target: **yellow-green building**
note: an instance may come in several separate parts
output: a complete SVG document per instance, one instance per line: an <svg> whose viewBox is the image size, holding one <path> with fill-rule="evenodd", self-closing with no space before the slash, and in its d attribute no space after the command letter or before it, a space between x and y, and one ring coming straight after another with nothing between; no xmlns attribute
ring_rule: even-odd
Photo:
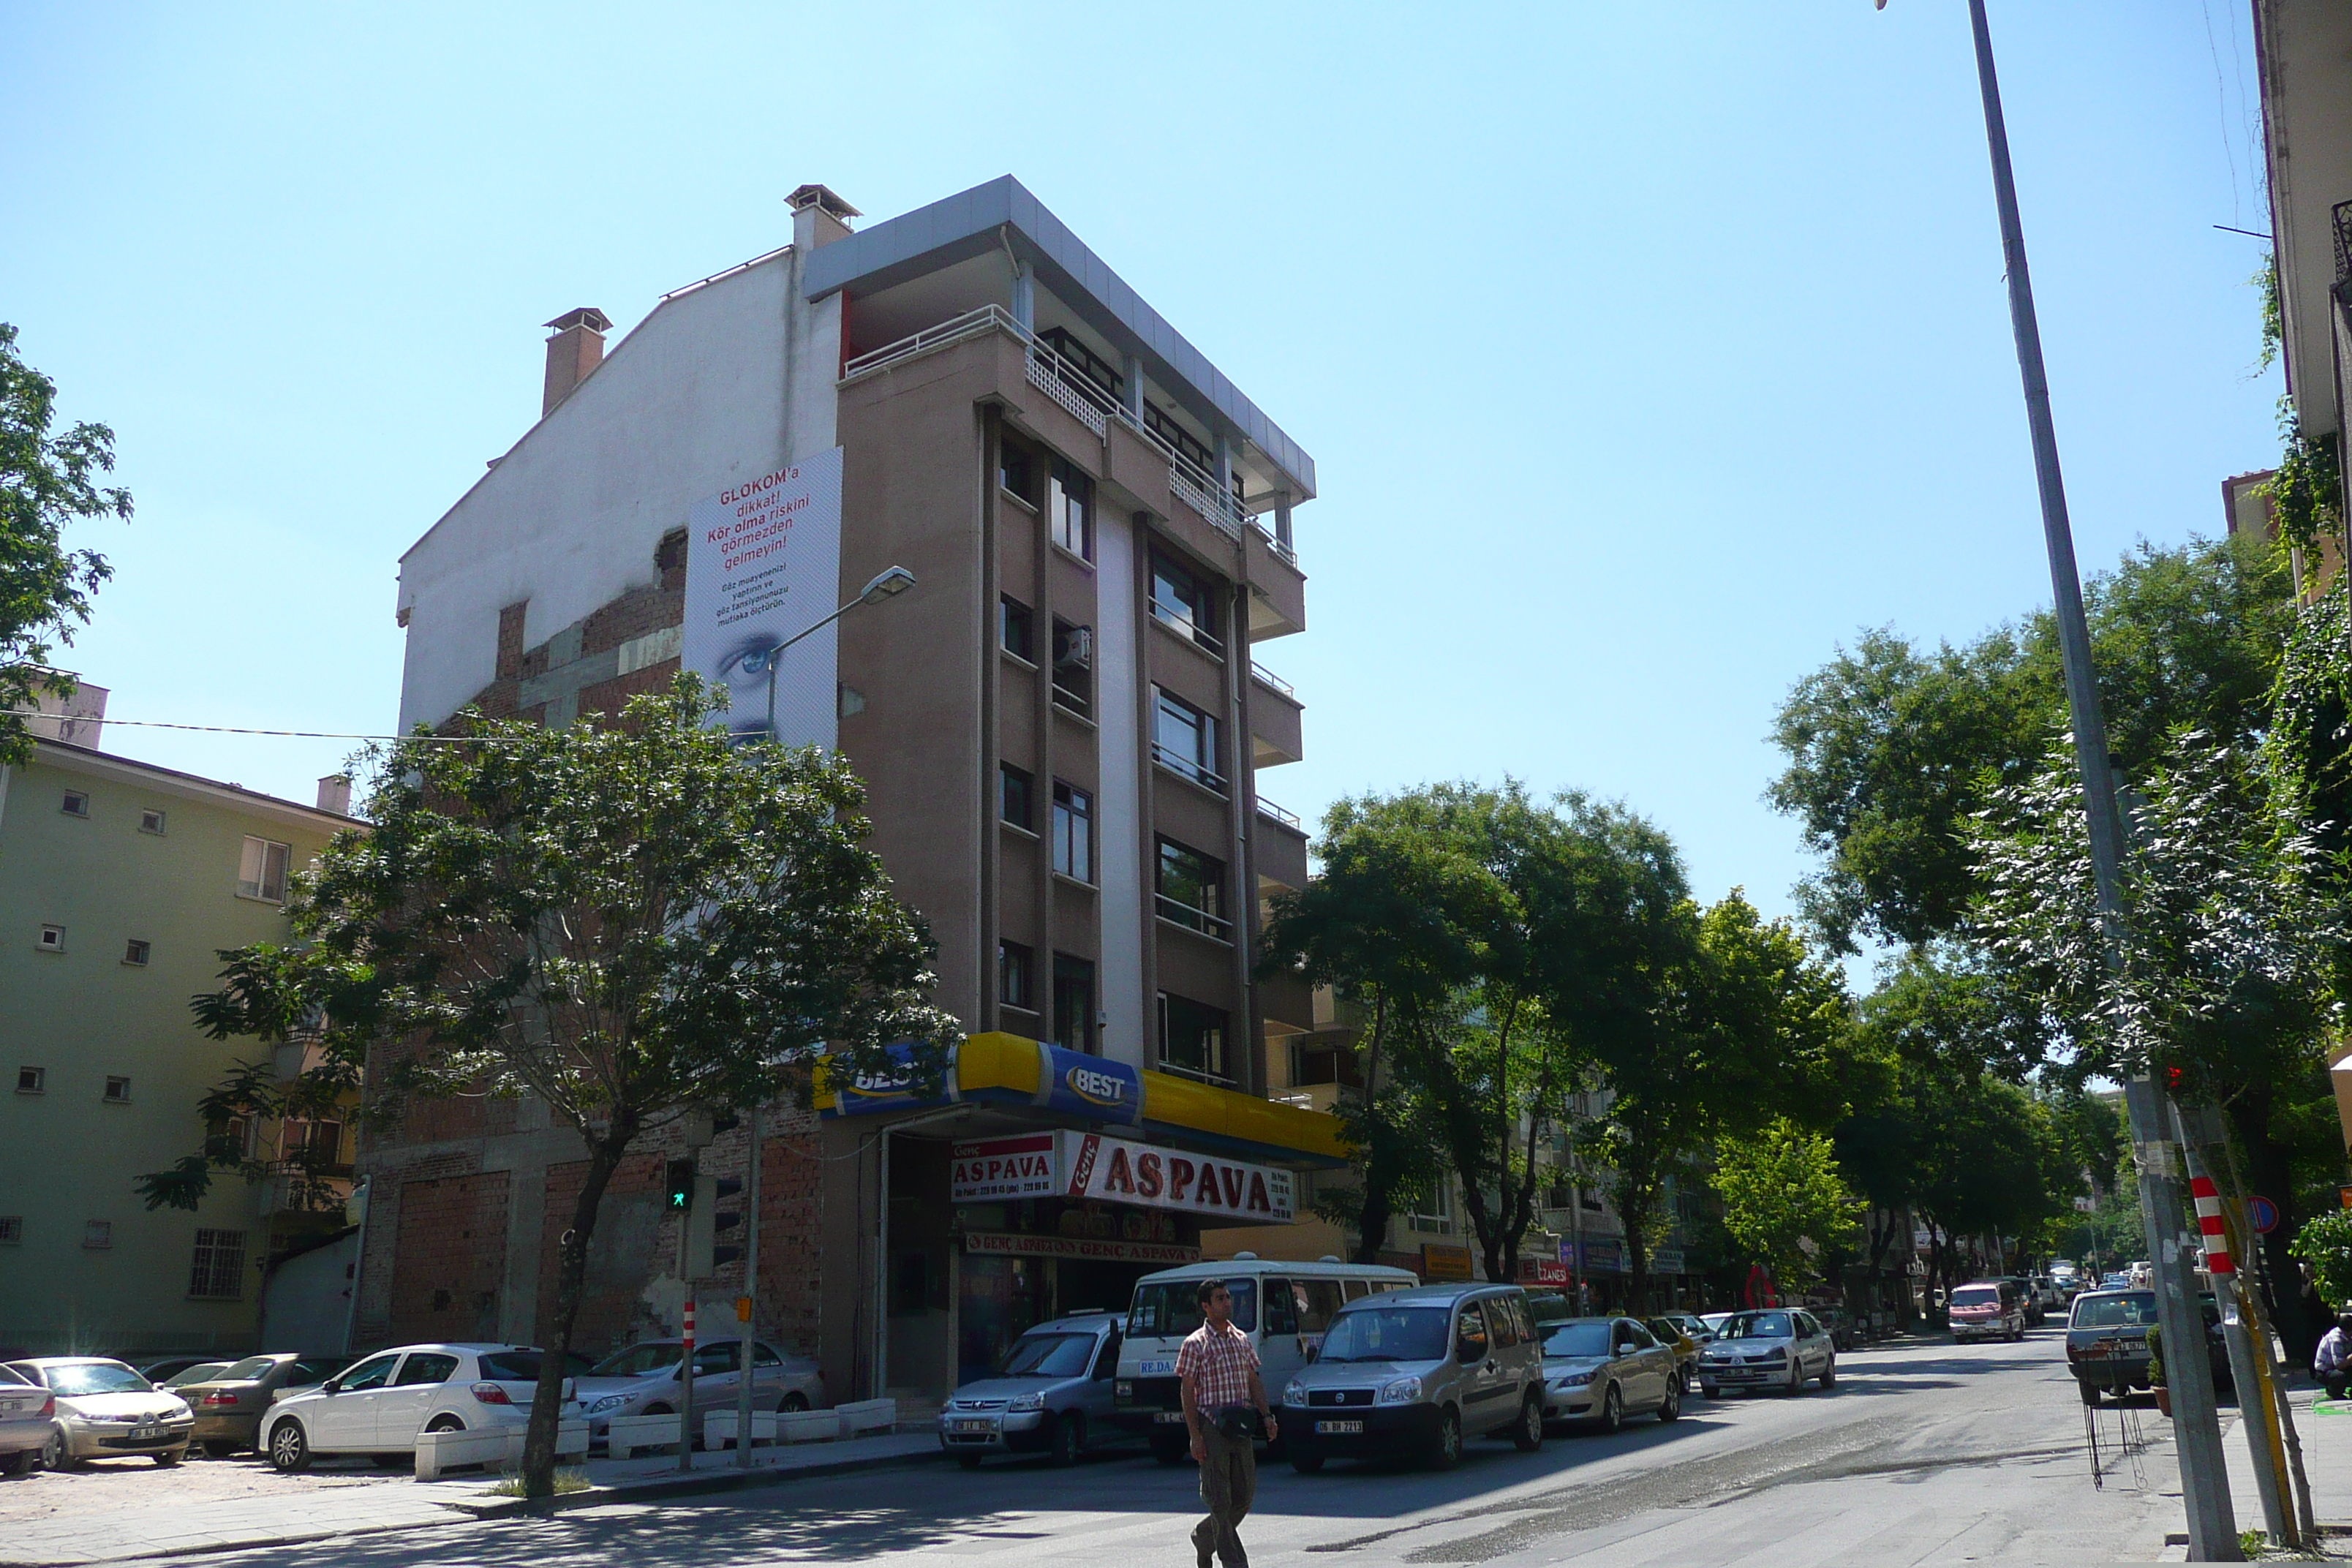
<svg viewBox="0 0 2352 1568"><path fill-rule="evenodd" d="M0 769L0 1355L80 1351L139 1356L174 1352L241 1352L255 1347L264 1265L299 1237L341 1226L341 1215L283 1213L278 1184L225 1173L197 1212L147 1209L133 1184L202 1147L198 1100L236 1062L264 1050L256 1041L213 1042L194 1026L189 999L216 985L219 950L286 936L285 880L349 822L341 780L321 782L322 810L54 739L39 739L29 763ZM287 1140L331 1142L347 1163L350 1130L324 1122L236 1130L261 1161L282 1154ZM71 723L66 732L95 742L96 724Z"/></svg>

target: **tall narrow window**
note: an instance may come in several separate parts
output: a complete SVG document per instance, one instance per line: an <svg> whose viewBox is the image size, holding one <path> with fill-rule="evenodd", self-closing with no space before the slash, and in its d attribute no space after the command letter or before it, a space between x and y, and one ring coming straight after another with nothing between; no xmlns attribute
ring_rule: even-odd
<svg viewBox="0 0 2352 1568"><path fill-rule="evenodd" d="M1023 944L1000 941L998 959L999 999L1003 1005L1026 1011L1034 1011L1031 996L1031 950Z"/></svg>
<svg viewBox="0 0 2352 1568"><path fill-rule="evenodd" d="M237 891L241 897L280 902L285 898L287 872L290 846L247 836L244 840Z"/></svg>
<svg viewBox="0 0 2352 1568"><path fill-rule="evenodd" d="M1088 885L1094 882L1092 803L1090 793L1056 780L1053 793L1053 870Z"/></svg>
<svg viewBox="0 0 2352 1568"><path fill-rule="evenodd" d="M1092 628L1073 625L1057 618L1053 621L1052 680L1054 701L1083 716L1090 716L1092 691Z"/></svg>
<svg viewBox="0 0 2352 1568"><path fill-rule="evenodd" d="M1054 960L1053 995L1054 1042L1066 1048L1099 1055L1094 963L1088 960L1057 952Z"/></svg>
<svg viewBox="0 0 2352 1568"><path fill-rule="evenodd" d="M196 1230L188 1295L194 1299L233 1300L241 1298L246 1251L246 1233L240 1230L201 1228Z"/></svg>
<svg viewBox="0 0 2352 1568"><path fill-rule="evenodd" d="M1162 837L1158 840L1156 895L1159 916L1212 936L1224 938L1231 931L1231 921L1224 914L1224 868L1221 862L1173 840Z"/></svg>
<svg viewBox="0 0 2352 1568"><path fill-rule="evenodd" d="M1151 557L1152 577L1151 612L1158 619L1191 637L1197 644L1213 653L1222 653L1216 600L1199 578L1156 551Z"/></svg>
<svg viewBox="0 0 2352 1568"><path fill-rule="evenodd" d="M1047 511L1054 543L1090 562L1093 556L1092 480L1071 465L1056 458L1051 466L1047 492Z"/></svg>
<svg viewBox="0 0 2352 1568"><path fill-rule="evenodd" d="M1029 607L1007 595L1000 601L1000 641L1004 649L1021 658L1034 662L1033 616Z"/></svg>
<svg viewBox="0 0 2352 1568"><path fill-rule="evenodd" d="M1155 759L1163 765L1222 795L1225 783L1218 768L1217 722L1213 717L1166 691L1155 689L1153 749Z"/></svg>
<svg viewBox="0 0 2352 1568"><path fill-rule="evenodd" d="M1034 832L1031 774L1008 763L1002 763L1001 768L1001 817L1004 822Z"/></svg>
<svg viewBox="0 0 2352 1568"><path fill-rule="evenodd" d="M1162 992L1159 996L1160 1053L1161 1069L1198 1079L1221 1083L1231 1081L1226 1055L1227 1015L1222 1010Z"/></svg>
<svg viewBox="0 0 2352 1568"><path fill-rule="evenodd" d="M1034 487L1035 467L1032 454L1026 447L1013 437L1000 437L1000 484L1003 489L1034 507L1038 503Z"/></svg>

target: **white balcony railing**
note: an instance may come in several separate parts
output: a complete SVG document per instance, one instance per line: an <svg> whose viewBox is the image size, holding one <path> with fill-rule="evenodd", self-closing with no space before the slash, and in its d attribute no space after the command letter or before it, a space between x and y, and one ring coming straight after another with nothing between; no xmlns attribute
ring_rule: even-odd
<svg viewBox="0 0 2352 1568"><path fill-rule="evenodd" d="M1258 813L1297 832L1304 834L1305 830L1300 818L1293 813L1260 796L1255 800L1255 808Z"/></svg>
<svg viewBox="0 0 2352 1568"><path fill-rule="evenodd" d="M1253 660L1250 667L1251 677L1256 681L1295 703L1298 700L1294 688L1287 682Z"/></svg>

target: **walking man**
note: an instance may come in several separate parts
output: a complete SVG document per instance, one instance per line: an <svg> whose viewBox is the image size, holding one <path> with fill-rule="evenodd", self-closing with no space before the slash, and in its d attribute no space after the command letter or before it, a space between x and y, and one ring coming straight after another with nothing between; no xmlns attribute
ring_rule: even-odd
<svg viewBox="0 0 2352 1568"><path fill-rule="evenodd" d="M1197 1293L1205 1321L1181 1344L1177 1363L1183 1414L1190 1432L1192 1455L1200 1466L1200 1490L1209 1515L1192 1531L1198 1568L1209 1568L1213 1553L1228 1568L1246 1568L1247 1557L1236 1530L1253 1504L1256 1479L1254 1441L1260 1422L1270 1443L1279 1433L1261 1380L1259 1360L1246 1334L1232 1326L1233 1298L1223 1280L1202 1280Z"/></svg>

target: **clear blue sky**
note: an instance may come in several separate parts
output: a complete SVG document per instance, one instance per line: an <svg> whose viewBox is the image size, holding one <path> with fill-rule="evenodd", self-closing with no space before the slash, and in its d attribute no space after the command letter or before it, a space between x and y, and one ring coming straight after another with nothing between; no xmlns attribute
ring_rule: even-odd
<svg viewBox="0 0 2352 1568"><path fill-rule="evenodd" d="M147 6L0 2L1 312L75 416L112 424L138 517L85 531L119 568L70 663L111 689L117 716L295 729L381 731L394 718L401 639L393 621L395 558L537 414L544 320L587 303L632 326L662 292L782 243L789 189L823 180L878 219L1009 171L1018 176L1317 457L1324 490L1297 518L1311 630L1260 652L1307 701L1308 761L1265 775L1265 795L1310 817L1337 795L1447 777L1500 777L1622 797L1678 837L1704 896L1740 884L1774 911L1806 865L1792 826L1759 801L1778 761L1765 733L1785 689L1865 625L1959 638L2048 597L1962 0L1648 5L667 5ZM1993 0L2022 197L2083 560L2220 530L2219 480L2273 458L2278 373L2255 378L2257 242L2209 226L2264 227L2245 0ZM110 749L303 798L343 747L115 729Z"/></svg>

